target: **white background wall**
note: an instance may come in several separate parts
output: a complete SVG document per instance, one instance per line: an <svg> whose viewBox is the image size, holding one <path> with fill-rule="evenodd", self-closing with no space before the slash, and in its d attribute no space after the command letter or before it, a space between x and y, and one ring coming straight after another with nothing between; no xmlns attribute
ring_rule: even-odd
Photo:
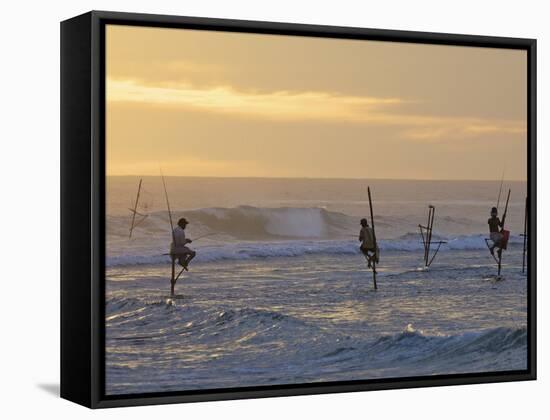
<svg viewBox="0 0 550 420"><path fill-rule="evenodd" d="M2 109L0 128L1 163L0 168L0 335L0 417L8 419L45 415L49 418L175 418L274 418L395 418L450 419L487 418L517 419L524 415L548 412L547 400L549 394L548 324L549 308L547 279L550 269L544 266L548 246L539 240L538 312L539 326L539 381L531 382L299 397L91 411L57 398L59 375L59 48L59 21L93 9L350 26L538 38L538 84L539 238L550 235L549 225L544 217L550 202L544 183L550 182L550 170L543 167L550 155L547 144L549 111L550 37L549 11L545 1L440 1L309 1L289 0L255 1L239 0L223 1L115 0L109 1L37 2L21 1L3 2L1 24L0 105Z"/></svg>

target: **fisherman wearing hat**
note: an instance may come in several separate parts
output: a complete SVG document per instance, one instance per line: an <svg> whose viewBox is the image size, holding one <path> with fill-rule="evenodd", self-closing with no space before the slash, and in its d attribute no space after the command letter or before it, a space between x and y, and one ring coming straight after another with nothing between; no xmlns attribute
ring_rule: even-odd
<svg viewBox="0 0 550 420"><path fill-rule="evenodd" d="M499 248L498 251L499 258L502 252L502 246L501 242L503 238L503 235L500 230L503 228L503 224L498 217L498 211L496 207L491 208L491 216L488 220L489 227L490 233L490 238L493 243L493 245L489 248L492 255L494 255L494 249L495 247Z"/></svg>
<svg viewBox="0 0 550 420"><path fill-rule="evenodd" d="M185 269L187 269L188 265L192 259L196 256L196 252L186 246L193 241L190 239L186 238L185 232L186 226L190 223L184 218L180 218L178 221L178 226L174 228L173 233L173 241L170 247L170 254L173 259L177 258L180 265Z"/></svg>

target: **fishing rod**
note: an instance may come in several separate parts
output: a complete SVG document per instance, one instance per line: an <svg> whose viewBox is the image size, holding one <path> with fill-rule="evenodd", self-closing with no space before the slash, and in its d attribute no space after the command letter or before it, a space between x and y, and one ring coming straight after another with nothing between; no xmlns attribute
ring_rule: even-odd
<svg viewBox="0 0 550 420"><path fill-rule="evenodd" d="M219 235L219 233L209 233L200 236L192 240L194 242L203 238L215 235ZM176 282L184 271L188 271L189 270L185 267L183 267L176 276L174 280L174 284ZM169 254L162 254L165 255L171 255Z"/></svg>
<svg viewBox="0 0 550 420"><path fill-rule="evenodd" d="M194 239L193 238L193 242L194 242L203 238L215 235L221 235L218 233L207 233L209 234L205 234L198 237Z"/></svg>
<svg viewBox="0 0 550 420"><path fill-rule="evenodd" d="M501 197L502 190L504 178L505 170L505 168L503 168L503 169L500 186L499 191L496 208L498 210Z"/></svg>
<svg viewBox="0 0 550 420"><path fill-rule="evenodd" d="M508 208L511 189L509 189L508 192L505 207L500 226L501 228L500 232L502 235L498 248L498 259L494 254L492 250L491 253L498 267L498 272L497 276L500 277L501 270L502 254L502 250L507 249L507 244L509 237L510 232L504 229ZM505 168L503 170L496 207L498 212L502 191L504 178ZM485 239L486 244L489 250L494 249L496 244L493 240L493 248L489 244L490 239Z"/></svg>
<svg viewBox="0 0 550 420"><path fill-rule="evenodd" d="M182 267L182 268L176 276L174 280L174 284L176 282L184 271L188 271L188 268L186 267ZM198 237L193 240L193 242L194 242L205 237L211 236L214 235L220 235L217 233L208 233L210 234L205 234ZM170 254L166 253L162 255L172 255Z"/></svg>
<svg viewBox="0 0 550 420"><path fill-rule="evenodd" d="M512 189L509 189L506 202L505 209L501 223L501 227L503 231L507 214L508 207L511 190Z"/></svg>
<svg viewBox="0 0 550 420"><path fill-rule="evenodd" d="M170 225L173 239L174 239L174 244L175 242L174 229L172 216L171 209L168 196L166 184L164 176L161 167L160 171L162 179L167 207L169 218Z"/></svg>
<svg viewBox="0 0 550 420"><path fill-rule="evenodd" d="M221 235L218 233L209 233L200 236L194 239L193 238L193 242L197 242L196 241L204 238L210 236L217 235ZM173 255L170 253L165 253L161 255L167 256L168 255Z"/></svg>

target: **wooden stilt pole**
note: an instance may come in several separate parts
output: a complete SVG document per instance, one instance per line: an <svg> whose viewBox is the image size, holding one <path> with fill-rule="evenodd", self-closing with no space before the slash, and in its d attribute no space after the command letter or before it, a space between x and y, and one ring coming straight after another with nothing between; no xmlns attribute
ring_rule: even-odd
<svg viewBox="0 0 550 420"><path fill-rule="evenodd" d="M429 207L430 207L431 218L430 223L429 237L428 244L428 266L429 264L429 256L431 244L432 242L433 228L435 216L435 207L430 205Z"/></svg>
<svg viewBox="0 0 550 420"><path fill-rule="evenodd" d="M447 243L446 241L438 241L434 242L432 241L433 235L433 229L435 218L435 208L433 205L429 205L428 220L427 225L425 226L418 224L424 248L424 266L429 267L435 258L441 247L441 245ZM437 244L437 247L430 259L431 244Z"/></svg>
<svg viewBox="0 0 550 420"><path fill-rule="evenodd" d="M425 259L425 266L428 267L429 265L429 256L432 237L433 225L434 223L435 207L429 205L428 221L426 233Z"/></svg>
<svg viewBox="0 0 550 420"><path fill-rule="evenodd" d="M132 218L131 223L129 234L129 239L131 239L134 227L135 227L135 220L137 212L137 208L139 200L142 183L142 179L140 179L135 203L133 210Z"/></svg>
<svg viewBox="0 0 550 420"><path fill-rule="evenodd" d="M527 240L527 235L528 213L528 197L526 197L525 208L524 225L523 242L523 246L522 267L522 273L525 273L526 262Z"/></svg>
<svg viewBox="0 0 550 420"><path fill-rule="evenodd" d="M165 195L171 231L172 238L172 242L175 247L175 241L173 221L168 196L167 189L164 176L161 168L161 174ZM175 276L175 255L173 255L171 250L170 256L172 261L171 270L171 296L174 296L176 279Z"/></svg>
<svg viewBox="0 0 550 420"><path fill-rule="evenodd" d="M174 296L175 292L175 259L172 255L171 257L171 296Z"/></svg>
<svg viewBox="0 0 550 420"><path fill-rule="evenodd" d="M504 212L502 221L501 232L504 230L505 222L509 201L511 190L509 189L508 193ZM500 277L501 273L502 253L503 252L502 243L500 243L501 246L498 251L498 272L497 276Z"/></svg>
<svg viewBox="0 0 550 420"><path fill-rule="evenodd" d="M418 228L420 231L420 236L422 239L422 245L424 248L424 267L426 264L426 237L428 236L428 232L426 230L426 236L424 236L424 226L423 226L419 224L418 227Z"/></svg>
<svg viewBox="0 0 550 420"><path fill-rule="evenodd" d="M429 229L430 223L431 209L429 209L428 218L428 220L425 229L425 235L426 239L424 245L424 263L426 267L428 262L429 238Z"/></svg>
<svg viewBox="0 0 550 420"><path fill-rule="evenodd" d="M496 207L498 211L500 202L503 184L504 179L505 167L503 170L499 191ZM499 248L498 255L497 263L498 265L498 272L497 276L500 277L501 270L502 252L502 248ZM503 215L503 219L502 223L503 225L501 231L504 227L504 220L505 220L508 203L508 201L507 200L505 211ZM509 189L508 198L509 200L510 191Z"/></svg>
<svg viewBox="0 0 550 420"><path fill-rule="evenodd" d="M370 187L369 185L368 190L368 194L370 211L372 231L373 231L374 247L374 257L371 264L372 268L373 276L373 281L374 289L377 290L376 271L376 265L377 249L377 244L375 230L372 201Z"/></svg>

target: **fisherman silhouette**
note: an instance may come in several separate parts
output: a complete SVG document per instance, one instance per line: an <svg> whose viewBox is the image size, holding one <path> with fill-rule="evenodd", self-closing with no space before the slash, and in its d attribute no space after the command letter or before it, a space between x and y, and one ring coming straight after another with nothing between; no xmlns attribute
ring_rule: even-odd
<svg viewBox="0 0 550 420"><path fill-rule="evenodd" d="M374 240L374 236L373 229L369 227L367 219L364 218L359 222L362 227L359 234L359 241L361 242L360 249L366 258L368 263L368 268L372 268L372 263L373 261L377 262L377 252L376 245Z"/></svg>
<svg viewBox="0 0 550 420"><path fill-rule="evenodd" d="M178 225L173 231L173 241L170 247L170 253L173 259L177 258L179 263L183 268L187 270L188 266L192 259L196 256L196 252L190 249L187 245L193 241L187 238L185 232L186 226L190 223L184 218L180 218L177 223Z"/></svg>
<svg viewBox="0 0 550 420"><path fill-rule="evenodd" d="M490 238L493 244L489 249L493 256L495 247L499 249L497 251L499 258L502 253L502 243L503 235L501 232L501 227L502 229L504 224L498 217L498 210L495 206L491 210L491 216L488 220L488 222L490 233Z"/></svg>

